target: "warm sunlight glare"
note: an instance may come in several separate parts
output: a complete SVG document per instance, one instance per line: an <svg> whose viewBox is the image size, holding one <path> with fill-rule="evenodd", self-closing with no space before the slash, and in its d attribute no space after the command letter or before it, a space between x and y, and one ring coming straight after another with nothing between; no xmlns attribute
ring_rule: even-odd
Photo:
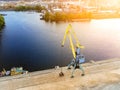
<svg viewBox="0 0 120 90"><path fill-rule="evenodd" d="M120 19L113 20L111 19L105 19L101 20L98 20L100 21L94 20L91 21L91 25L95 25L97 28L106 29L111 29L120 30Z"/></svg>

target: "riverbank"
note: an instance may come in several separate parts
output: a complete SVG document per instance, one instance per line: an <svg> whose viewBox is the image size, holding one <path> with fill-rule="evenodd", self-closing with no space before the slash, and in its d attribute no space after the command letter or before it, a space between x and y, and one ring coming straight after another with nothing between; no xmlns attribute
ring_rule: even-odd
<svg viewBox="0 0 120 90"><path fill-rule="evenodd" d="M60 68L56 69L45 70L43 71L34 72L27 74L15 76L6 77L0 78L0 86L1 90L119 90L120 84L119 86L120 78L120 58L114 58L116 59L112 59L100 61L96 62L92 61L88 63L83 64L83 66L85 70L86 75L82 77L81 74L82 73L78 70L75 71L75 76L74 78L70 78L71 72L71 70L67 70L67 68L65 67L62 68L64 75L63 77L59 77L59 74L61 70Z"/></svg>

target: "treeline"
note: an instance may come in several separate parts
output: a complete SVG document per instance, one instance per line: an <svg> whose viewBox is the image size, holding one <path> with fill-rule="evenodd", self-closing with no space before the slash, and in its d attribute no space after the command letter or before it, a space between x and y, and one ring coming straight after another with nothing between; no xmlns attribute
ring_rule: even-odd
<svg viewBox="0 0 120 90"><path fill-rule="evenodd" d="M45 7L40 5L35 5L37 6L20 6L14 7L14 10L17 11L31 11L29 10L33 11L32 10L39 12L43 11L41 10L46 10L46 8Z"/></svg>
<svg viewBox="0 0 120 90"><path fill-rule="evenodd" d="M0 15L0 31L4 26L5 24L4 17Z"/></svg>
<svg viewBox="0 0 120 90"><path fill-rule="evenodd" d="M58 12L52 13L48 12L47 11L43 17L44 20L47 21L52 21L50 22L55 21L55 22L62 21L72 21L74 19L90 19L91 17L91 13L86 12L82 13L72 13Z"/></svg>

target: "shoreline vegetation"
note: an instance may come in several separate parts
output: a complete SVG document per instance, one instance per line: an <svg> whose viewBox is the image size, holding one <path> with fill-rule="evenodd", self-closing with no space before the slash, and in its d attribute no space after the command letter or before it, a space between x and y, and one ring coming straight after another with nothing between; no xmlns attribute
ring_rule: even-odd
<svg viewBox="0 0 120 90"><path fill-rule="evenodd" d="M105 19L116 18L120 18L120 13L116 12L114 13L110 13L104 12L106 13L102 13L94 12L96 13L86 12L77 13L67 12L68 13L64 12L57 12L53 13L49 12L47 12L42 16L41 20L42 19L48 22L50 22L48 21L52 22L56 21L54 22L62 21L67 22L65 21L71 22L75 22L73 21L78 22L86 22L87 21L88 22L92 20L90 19Z"/></svg>
<svg viewBox="0 0 120 90"><path fill-rule="evenodd" d="M72 21L85 21L83 20L88 21L91 19L91 13L83 12L85 13L76 13L66 12L68 13L64 12L57 12L53 13L47 12L43 15L42 19L48 22L49 20L51 22L56 21L54 22L63 21L69 21L67 22Z"/></svg>
<svg viewBox="0 0 120 90"><path fill-rule="evenodd" d="M13 8L14 11L32 11L41 12L43 10L47 10L44 6L38 5L34 5L36 6L18 6Z"/></svg>
<svg viewBox="0 0 120 90"><path fill-rule="evenodd" d="M88 12L75 13L67 12L68 13L64 12L57 12L53 13L49 12L47 12L42 16L41 20L42 19L48 22L50 21L51 22L56 21L54 22L63 21L67 22L65 21L71 22L75 22L73 21L78 22L87 22L85 21L89 22L91 19L105 19L116 18L120 18L120 13L115 12L117 13L105 13L107 12L103 13L96 13L98 12L94 13Z"/></svg>
<svg viewBox="0 0 120 90"><path fill-rule="evenodd" d="M4 17L1 15L0 16L0 32L2 30L5 25Z"/></svg>

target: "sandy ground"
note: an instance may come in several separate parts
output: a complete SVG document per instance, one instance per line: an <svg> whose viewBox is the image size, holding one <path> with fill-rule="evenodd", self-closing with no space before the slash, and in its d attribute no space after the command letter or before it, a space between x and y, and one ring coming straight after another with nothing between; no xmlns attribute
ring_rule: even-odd
<svg viewBox="0 0 120 90"><path fill-rule="evenodd" d="M10 77L5 77L0 79L0 90L120 90L120 58L116 58L116 59L105 60L96 62L93 62L93 61L89 63L83 64L83 66L85 70L85 76L81 76L81 71L76 69L75 74L74 73L75 77L74 78L70 78L72 70L67 70L67 67L64 67L62 68L64 75L63 77L59 77L59 74L61 70L60 68L56 69L54 69L42 71L30 73L26 75L21 75Z"/></svg>

